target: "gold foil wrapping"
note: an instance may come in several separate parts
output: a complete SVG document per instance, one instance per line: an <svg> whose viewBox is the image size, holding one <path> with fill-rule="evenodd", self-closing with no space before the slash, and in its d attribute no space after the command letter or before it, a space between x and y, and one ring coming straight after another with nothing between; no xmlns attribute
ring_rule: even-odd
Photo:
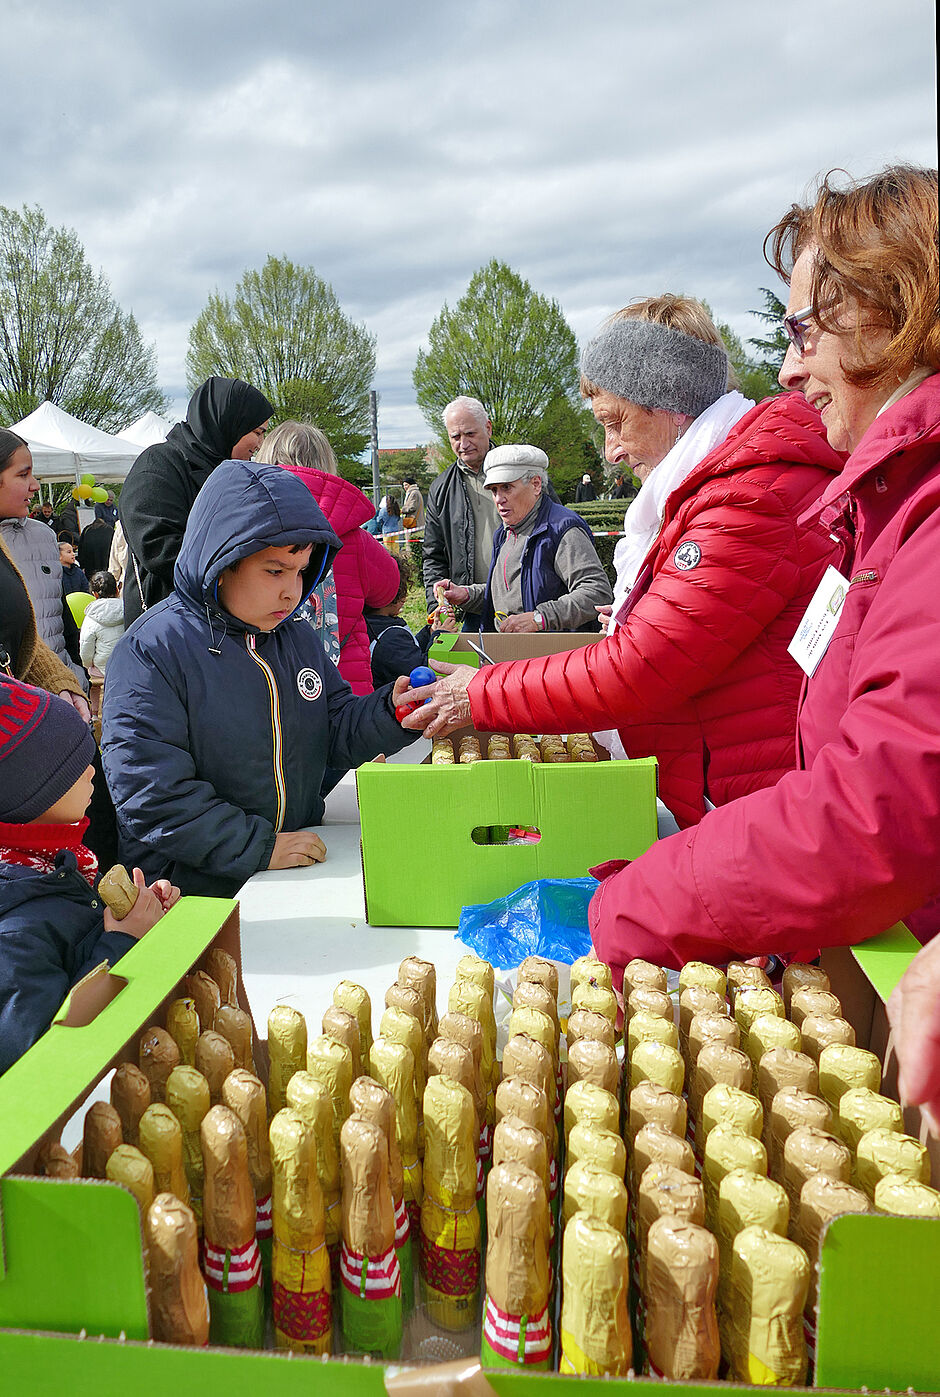
<svg viewBox="0 0 940 1397"><path fill-rule="evenodd" d="M139 1147L149 1160L153 1168L155 1193L172 1193L184 1204L189 1205L189 1188L183 1162L183 1134L177 1117L165 1103L157 1102L147 1108L140 1120L139 1127Z"/></svg>
<svg viewBox="0 0 940 1397"><path fill-rule="evenodd" d="M616 1041L615 1027L612 1021L605 1015L592 1010L574 1010L568 1020L566 1035L569 1052L572 1044L583 1038L588 1038L603 1042L613 1049Z"/></svg>
<svg viewBox="0 0 940 1397"><path fill-rule="evenodd" d="M269 1111L272 1116L286 1105L286 1091L289 1080L294 1073L307 1067L307 1026L302 1014L288 1005L276 1005L268 1016L268 1048L269 1060L268 1097Z"/></svg>
<svg viewBox="0 0 940 1397"><path fill-rule="evenodd" d="M314 1136L315 1161L325 1216L325 1237L328 1246L338 1244L341 1234L341 1169L339 1151L333 1129L333 1112L332 1099L326 1087L308 1072L304 1071L293 1075L287 1089L288 1107L298 1114Z"/></svg>
<svg viewBox="0 0 940 1397"><path fill-rule="evenodd" d="M715 1239L704 1227L673 1217L661 1217L652 1223L648 1233L645 1271L646 1325L646 1345L650 1369L668 1378L688 1381L714 1379L717 1375L721 1354L715 1308L715 1297L718 1278L718 1248Z"/></svg>
<svg viewBox="0 0 940 1397"><path fill-rule="evenodd" d="M622 1180L625 1176L627 1157L624 1143L617 1133L586 1123L574 1125L569 1135L565 1163L566 1172L578 1162L587 1163L606 1170Z"/></svg>
<svg viewBox="0 0 940 1397"><path fill-rule="evenodd" d="M767 1159L765 1147L761 1141L732 1125L716 1125L709 1133L704 1149L702 1178L704 1189L707 1226L714 1232L717 1227L717 1209L719 1188L722 1180L728 1173L738 1169L761 1175L767 1175Z"/></svg>
<svg viewBox="0 0 940 1397"><path fill-rule="evenodd" d="M884 1177L901 1175L919 1183L930 1184L930 1162L926 1146L908 1135L883 1128L875 1128L862 1135L857 1144L854 1167L854 1182L868 1197L873 1199L877 1183Z"/></svg>
<svg viewBox="0 0 940 1397"><path fill-rule="evenodd" d="M421 1211L421 1227L425 1247L452 1253L467 1253L480 1248L480 1217L476 1202L477 1170L477 1126L472 1097L465 1088L443 1076L429 1078L424 1099L426 1150L424 1164L424 1199ZM478 1287L449 1293L431 1284L423 1266L422 1275L425 1302L433 1321L449 1329L462 1330L471 1327L476 1318Z"/></svg>
<svg viewBox="0 0 940 1397"><path fill-rule="evenodd" d="M842 1182L849 1182L851 1174L851 1155L846 1146L829 1133L807 1126L800 1126L788 1135L783 1148L783 1163L782 1182L790 1198L791 1227L795 1225L803 1185L812 1174L823 1173Z"/></svg>
<svg viewBox="0 0 940 1397"><path fill-rule="evenodd" d="M818 1285L818 1263L822 1233L830 1221L845 1213L866 1213L871 1211L871 1203L864 1193L853 1186L820 1173L808 1177L801 1191L798 1211L793 1230L793 1239L807 1252L811 1265L810 1283L806 1303L806 1312L810 1316L815 1308Z"/></svg>
<svg viewBox="0 0 940 1397"><path fill-rule="evenodd" d="M418 1123L415 1081L414 1055L407 1046L379 1037L374 1041L370 1057L370 1075L388 1089L395 1101L397 1138L402 1161L404 1181L404 1196L406 1204L420 1206L423 1198L423 1172L418 1150Z"/></svg>
<svg viewBox="0 0 940 1397"><path fill-rule="evenodd" d="M894 1215L940 1218L940 1191L902 1176L890 1175L881 1179L875 1187L874 1202L877 1211Z"/></svg>
<svg viewBox="0 0 940 1397"><path fill-rule="evenodd" d="M842 1095L849 1089L863 1087L878 1092L881 1085L881 1063L875 1054L852 1045L832 1044L823 1049L818 1058L820 1093L833 1109L837 1110Z"/></svg>
<svg viewBox="0 0 940 1397"><path fill-rule="evenodd" d="M684 1064L678 1049L655 1042L646 1041L638 1043L630 1059L629 1078L631 1090L642 1080L651 1080L678 1095L682 1093L684 1082Z"/></svg>
<svg viewBox="0 0 940 1397"><path fill-rule="evenodd" d="M573 1126L577 1124L591 1124L599 1128L616 1133L619 1129L620 1112L617 1097L588 1081L580 1081L569 1087L564 1100L564 1133L566 1142Z"/></svg>
<svg viewBox="0 0 940 1397"><path fill-rule="evenodd" d="M563 1228L575 1214L582 1213L602 1220L622 1235L626 1234L628 1203L627 1190L621 1178L605 1169L580 1160L569 1167L565 1175L562 1210L562 1222Z"/></svg>
<svg viewBox="0 0 940 1397"><path fill-rule="evenodd" d="M162 1192L155 1197L147 1215L151 1326L152 1338L159 1343L200 1347L208 1344L209 1318L205 1285L198 1264L198 1238L195 1218L190 1208L170 1192Z"/></svg>
<svg viewBox="0 0 940 1397"><path fill-rule="evenodd" d="M562 1253L563 1296L560 1321L561 1349L560 1372L607 1376L626 1376L630 1371L632 1351L628 1304L629 1257L625 1238L606 1224L590 1216L576 1214L564 1230Z"/></svg>
<svg viewBox="0 0 940 1397"><path fill-rule="evenodd" d="M237 1006L223 1003L216 1015L214 1031L222 1035L229 1043L233 1051L235 1065L254 1072L253 1047L253 1033L250 1015Z"/></svg>
<svg viewBox="0 0 940 1397"><path fill-rule="evenodd" d="M732 1347L728 1356L735 1378L761 1386L797 1386L804 1381L808 1364L803 1329L803 1313L809 1281L809 1260L797 1244L762 1227L748 1227L738 1234L733 1245L731 1289Z"/></svg>
<svg viewBox="0 0 940 1397"><path fill-rule="evenodd" d="M361 1047L359 1026L357 1018L347 1010L331 1004L324 1012L321 1025L323 1035L346 1046L350 1050L352 1079L354 1080L361 1075L362 1067Z"/></svg>
<svg viewBox="0 0 940 1397"><path fill-rule="evenodd" d="M95 1101L89 1108L84 1118L82 1152L82 1172L85 1178L106 1178L106 1167L109 1156L123 1141L120 1115L109 1102Z"/></svg>
<svg viewBox="0 0 940 1397"><path fill-rule="evenodd" d="M204 1227L206 1240L221 1250L240 1250L253 1241L256 1230L256 1212L255 1199L248 1168L245 1132L235 1113L222 1104L210 1109L200 1126L205 1174L205 1189L203 1203Z"/></svg>
<svg viewBox="0 0 940 1397"><path fill-rule="evenodd" d="M759 1100L749 1093L726 1083L719 1082L708 1090L703 1098L699 1115L696 1122L696 1146L700 1152L704 1150L705 1141L712 1128L720 1124L732 1125L757 1138L761 1138L763 1125L763 1113Z"/></svg>
<svg viewBox="0 0 940 1397"><path fill-rule="evenodd" d="M151 1026L143 1030L139 1044L139 1067L147 1078L150 1086L151 1103L162 1102L165 1097L165 1084L170 1073L181 1061L179 1049L171 1034L158 1026Z"/></svg>
<svg viewBox="0 0 940 1397"><path fill-rule="evenodd" d="M804 986L794 992L790 1000L789 1015L795 1025L800 1028L805 1018L811 1016L815 1017L836 1018L843 1018L841 1001L829 991L816 986Z"/></svg>
<svg viewBox="0 0 940 1397"><path fill-rule="evenodd" d="M196 1069L203 1075L209 1086L211 1104L218 1104L221 1100L222 1087L226 1078L236 1065L234 1051L228 1040L221 1034L212 1030L207 1030L201 1033L196 1045L195 1056Z"/></svg>
<svg viewBox="0 0 940 1397"><path fill-rule="evenodd" d="M349 1091L352 1084L352 1055L346 1046L322 1034L311 1040L306 1052L306 1070L318 1080L329 1092L333 1110L333 1132L338 1152L341 1128L349 1114Z"/></svg>
<svg viewBox="0 0 940 1397"><path fill-rule="evenodd" d="M627 1032L627 1056L631 1059L639 1042L656 1042L675 1048L679 1047L679 1031L674 1021L640 1010L630 1017Z"/></svg>
<svg viewBox="0 0 940 1397"><path fill-rule="evenodd" d="M373 1041L371 1018L371 1001L368 992L360 985L355 982L344 979L338 983L333 992L333 1002L337 1007L345 1009L355 1015L359 1024L361 1054L363 1061L367 1060Z"/></svg>
<svg viewBox="0 0 940 1397"><path fill-rule="evenodd" d="M590 1039L582 1039L575 1043L568 1051L568 1088L580 1081L587 1081L617 1097L620 1089L620 1066L614 1050L607 1045Z"/></svg>
<svg viewBox="0 0 940 1397"><path fill-rule="evenodd" d="M683 1097L652 1081L646 1080L637 1084L630 1093L627 1132L631 1142L643 1126L656 1122L681 1138L685 1138L687 1130L687 1109Z"/></svg>
<svg viewBox="0 0 940 1397"><path fill-rule="evenodd" d="M272 1174L272 1219L273 1225L272 1282L290 1294L304 1295L331 1290L330 1263L325 1238L325 1212L317 1165L315 1132L300 1113L288 1107L277 1113L271 1121L269 1139ZM292 1337L275 1323L275 1344L277 1348L322 1355L331 1351L331 1326L317 1339L305 1340Z"/></svg>
<svg viewBox="0 0 940 1397"><path fill-rule="evenodd" d="M640 958L630 960L624 970L622 986L624 999L628 998L630 993L641 986L661 991L666 993L668 987L667 976L664 969Z"/></svg>
<svg viewBox="0 0 940 1397"><path fill-rule="evenodd" d="M797 1088L783 1088L776 1093L771 1102L767 1140L771 1174L777 1178L782 1178L784 1146L788 1137L798 1127L808 1126L827 1133L831 1131L833 1119L831 1110L822 1098Z"/></svg>
<svg viewBox="0 0 940 1397"><path fill-rule="evenodd" d="M782 991L785 1007L788 1013L793 994L798 990L808 988L830 990L829 976L820 967L797 962L793 962L784 969L782 980Z"/></svg>
<svg viewBox="0 0 940 1397"><path fill-rule="evenodd" d="M199 1223L201 1219L202 1200L204 1188L204 1173L200 1132L201 1123L211 1106L208 1082L196 1068L180 1064L171 1074L166 1085L166 1103L177 1117L181 1127L183 1160L190 1191L190 1203Z"/></svg>
<svg viewBox="0 0 940 1397"><path fill-rule="evenodd" d="M849 1088L841 1097L838 1106L836 1126L838 1134L854 1153L860 1139L867 1131L879 1128L902 1133L904 1128L901 1109L897 1102L867 1088Z"/></svg>
<svg viewBox="0 0 940 1397"><path fill-rule="evenodd" d="M548 1198L543 1182L536 1173L517 1162L504 1161L494 1165L488 1177L486 1195L487 1231L488 1235L485 1272L486 1290L503 1313L513 1316L538 1316L549 1303L551 1269L549 1256L550 1218Z"/></svg>
<svg viewBox="0 0 940 1397"><path fill-rule="evenodd" d="M115 1071L110 1084L110 1099L119 1116L123 1138L126 1143L137 1146L140 1117L151 1103L150 1083L143 1071L131 1062L122 1062Z"/></svg>

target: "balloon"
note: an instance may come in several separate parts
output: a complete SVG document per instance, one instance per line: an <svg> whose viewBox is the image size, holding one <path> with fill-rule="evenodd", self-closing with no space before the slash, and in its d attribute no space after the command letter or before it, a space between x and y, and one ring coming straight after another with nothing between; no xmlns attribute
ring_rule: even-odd
<svg viewBox="0 0 940 1397"><path fill-rule="evenodd" d="M66 601L77 625L80 629L87 608L95 599L92 594L83 592L71 592L66 597Z"/></svg>
<svg viewBox="0 0 940 1397"><path fill-rule="evenodd" d="M92 496L92 490L90 486L84 483L75 488L77 495L80 500L89 500Z"/></svg>
<svg viewBox="0 0 940 1397"><path fill-rule="evenodd" d="M73 487L71 493L72 498L76 501L80 501L82 497L79 492L79 487Z"/></svg>
<svg viewBox="0 0 940 1397"><path fill-rule="evenodd" d="M87 473L81 476L81 483L88 486L93 487L95 483L95 478L93 473Z"/></svg>
<svg viewBox="0 0 940 1397"><path fill-rule="evenodd" d="M107 500L108 494L107 490L102 487L96 487L92 489L91 498L98 503L105 503Z"/></svg>

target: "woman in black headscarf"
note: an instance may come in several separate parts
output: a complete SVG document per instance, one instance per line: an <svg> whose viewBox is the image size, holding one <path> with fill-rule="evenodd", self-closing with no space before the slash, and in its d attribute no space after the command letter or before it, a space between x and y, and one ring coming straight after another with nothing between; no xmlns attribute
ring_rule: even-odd
<svg viewBox="0 0 940 1397"><path fill-rule="evenodd" d="M125 626L129 626L143 611L173 592L173 572L189 512L199 490L221 460L249 457L260 444L273 407L259 391L241 380L212 376L199 387L190 400L185 421L174 426L165 441L146 448L136 460L127 477L120 497L120 519L129 550L123 590Z"/></svg>

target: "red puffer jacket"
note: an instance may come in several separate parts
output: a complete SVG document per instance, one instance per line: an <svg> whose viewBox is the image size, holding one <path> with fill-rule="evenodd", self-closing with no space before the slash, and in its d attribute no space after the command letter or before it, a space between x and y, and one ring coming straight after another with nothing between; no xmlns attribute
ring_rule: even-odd
<svg viewBox="0 0 940 1397"><path fill-rule="evenodd" d="M357 487L340 476L309 468L281 463L283 468L295 475L307 485L343 545L333 564L341 649L338 670L357 695L373 693L368 632L363 615L363 606L377 607L387 605L397 593L401 578L395 560L385 547L360 527L375 514L373 503Z"/></svg>
<svg viewBox="0 0 940 1397"><path fill-rule="evenodd" d="M773 783L794 765L794 733L801 672L786 651L833 546L826 536L797 529L798 516L825 488L843 462L828 444L818 415L800 395L789 394L757 404L668 498L662 529L631 591L621 627L610 637L590 647L541 660L480 670L469 689L474 724L480 729L552 731L607 728L616 723L628 756L657 756L660 796L684 828L702 818L706 794L716 806Z"/></svg>
<svg viewBox="0 0 940 1397"><path fill-rule="evenodd" d="M830 644L803 692L798 731L799 765L776 785L707 815L698 826L664 840L602 883L591 904L592 935L600 955L618 968L637 955L674 968L693 958L725 963L729 958L775 952L808 959L822 946L858 943L904 918L923 940L940 927L940 392L938 373L879 416L805 523L836 535L842 547L832 560L851 584Z"/></svg>

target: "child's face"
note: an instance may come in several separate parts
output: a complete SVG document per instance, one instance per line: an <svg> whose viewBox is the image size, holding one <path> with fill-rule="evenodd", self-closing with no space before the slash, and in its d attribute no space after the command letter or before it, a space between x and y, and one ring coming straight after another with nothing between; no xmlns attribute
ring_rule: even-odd
<svg viewBox="0 0 940 1397"><path fill-rule="evenodd" d="M46 812L29 823L38 824L71 824L81 820L91 800L93 788L94 767L90 764L69 790Z"/></svg>
<svg viewBox="0 0 940 1397"><path fill-rule="evenodd" d="M237 619L264 632L270 632L298 606L304 591L303 573L310 561L312 545L293 553L289 547L271 547L245 558L235 570L227 569L219 576L218 589L220 601L226 610Z"/></svg>
<svg viewBox="0 0 940 1397"><path fill-rule="evenodd" d="M73 546L67 543L59 543L60 562L65 566L71 566L75 561L75 552Z"/></svg>

